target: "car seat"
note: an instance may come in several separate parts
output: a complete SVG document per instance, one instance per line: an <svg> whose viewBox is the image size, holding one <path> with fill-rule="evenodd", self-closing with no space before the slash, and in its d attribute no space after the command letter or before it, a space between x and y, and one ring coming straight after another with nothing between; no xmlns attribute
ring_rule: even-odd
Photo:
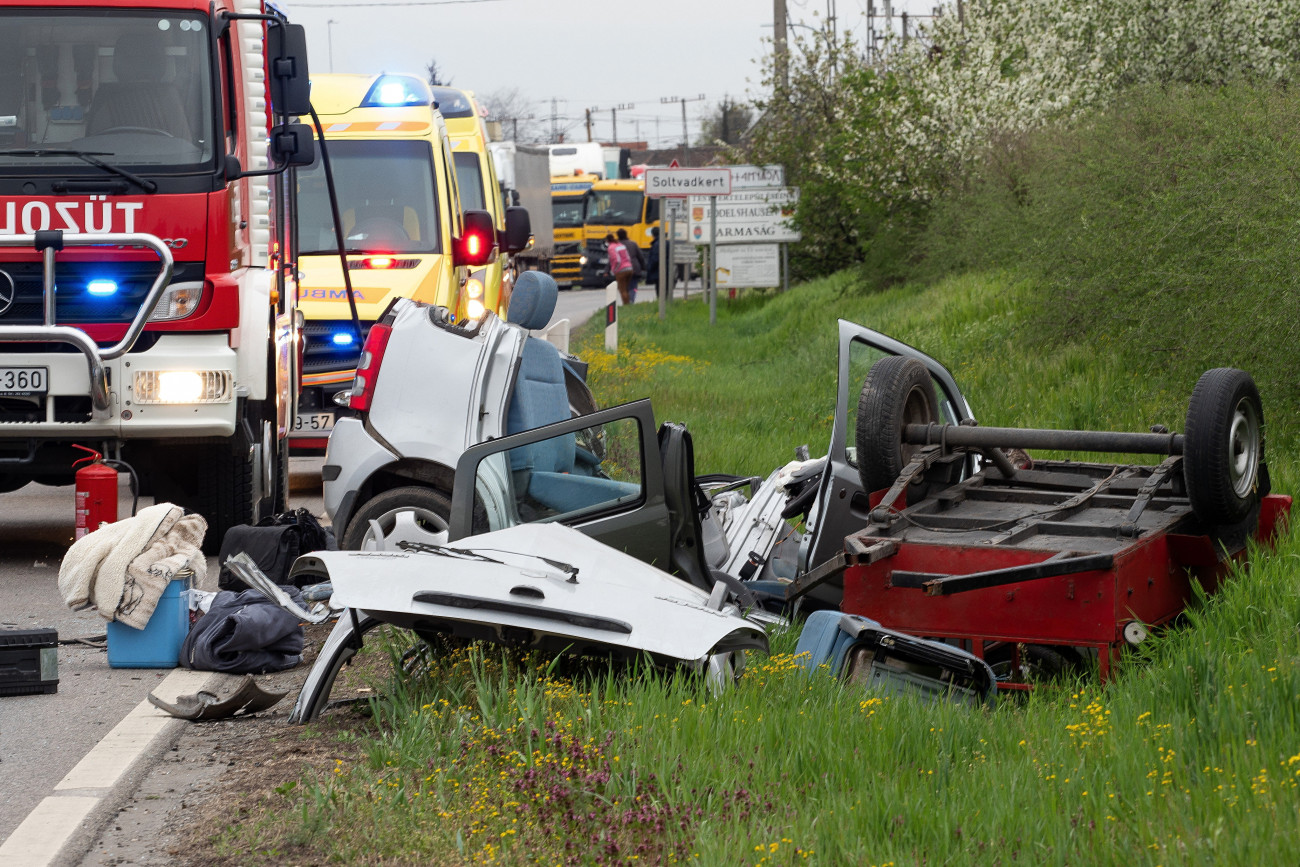
<svg viewBox="0 0 1300 867"><path fill-rule="evenodd" d="M589 469L578 467L578 452L575 435L571 433L509 450L510 466L517 491L524 492L537 503L559 513L572 512L596 505L640 495L640 486L591 475ZM507 414L507 434L518 433L569 419L571 414L563 364L558 348L547 341L530 335L525 341ZM519 277L510 299L507 317L508 324L531 331L545 327L553 314L559 289L550 276L538 271L527 271Z"/></svg>
<svg viewBox="0 0 1300 867"><path fill-rule="evenodd" d="M190 141L192 136L183 101L175 85L162 80L167 68L165 50L157 33L134 32L123 35L116 43L112 63L116 82L105 82L99 86L87 116L86 136L100 134L117 128L130 127L162 131L177 138Z"/></svg>

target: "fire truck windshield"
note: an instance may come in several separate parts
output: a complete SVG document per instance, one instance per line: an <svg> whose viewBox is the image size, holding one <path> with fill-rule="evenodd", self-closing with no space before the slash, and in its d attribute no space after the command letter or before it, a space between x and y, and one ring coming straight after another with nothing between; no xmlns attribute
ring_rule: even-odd
<svg viewBox="0 0 1300 867"><path fill-rule="evenodd" d="M357 253L442 253L431 148L427 141L407 140L327 140L346 249ZM317 161L307 169L298 171L298 198L299 242L304 255L334 253L337 247L325 175L317 149Z"/></svg>
<svg viewBox="0 0 1300 867"><path fill-rule="evenodd" d="M143 174L212 171L215 165L213 96L209 22L202 14L101 8L89 15L82 10L0 9L0 176L103 175L105 169L83 158L89 153L114 167L130 166Z"/></svg>

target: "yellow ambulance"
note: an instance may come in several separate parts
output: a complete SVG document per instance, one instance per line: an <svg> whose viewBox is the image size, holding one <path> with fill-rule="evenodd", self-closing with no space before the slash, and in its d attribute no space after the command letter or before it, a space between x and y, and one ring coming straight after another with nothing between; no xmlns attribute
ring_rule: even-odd
<svg viewBox="0 0 1300 867"><path fill-rule="evenodd" d="M321 450L339 412L345 412L334 397L351 386L365 334L395 297L406 297L447 307L463 320L481 315L487 262L496 259L496 215L471 212L481 196L461 201L450 138L443 118L433 107L433 94L420 76L325 74L311 76L312 102L320 118L325 148L318 143L315 163L298 171L299 308L305 316L301 407L290 441L296 453ZM346 291L322 153L328 150L356 316Z"/></svg>
<svg viewBox="0 0 1300 867"><path fill-rule="evenodd" d="M493 223L499 232L506 228L506 210L493 161L487 149L488 137L484 116L472 92L444 86L433 86L432 90L435 106L445 120L451 142L452 156L463 205L466 209L484 210L492 215ZM500 251L487 263L483 305L504 315L509 294L510 276L506 267L506 251Z"/></svg>

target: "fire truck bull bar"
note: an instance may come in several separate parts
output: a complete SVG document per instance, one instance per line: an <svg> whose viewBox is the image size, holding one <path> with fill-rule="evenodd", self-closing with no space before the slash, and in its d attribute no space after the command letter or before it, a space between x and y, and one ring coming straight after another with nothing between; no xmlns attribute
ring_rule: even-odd
<svg viewBox="0 0 1300 867"><path fill-rule="evenodd" d="M33 247L43 255L43 326L0 326L0 343L29 342L58 342L73 345L86 357L90 379L90 395L95 412L105 412L109 407L108 381L105 363L126 354L133 347L172 276L173 258L168 247L156 235L141 233L65 233L59 229L26 234L0 236L0 247ZM160 270L144 300L121 340L103 350L81 329L56 324L56 295L55 262L58 251L64 248L82 246L129 246L150 248L159 256Z"/></svg>

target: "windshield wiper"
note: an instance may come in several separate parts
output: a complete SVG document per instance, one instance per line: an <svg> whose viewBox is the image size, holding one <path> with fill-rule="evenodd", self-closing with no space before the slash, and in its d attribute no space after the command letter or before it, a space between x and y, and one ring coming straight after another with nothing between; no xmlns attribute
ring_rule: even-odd
<svg viewBox="0 0 1300 867"><path fill-rule="evenodd" d="M113 156L113 152L94 152L71 149L59 149L0 149L0 156L33 156L37 157L54 156L71 156L116 175L139 186L147 193L155 193L158 188L157 183L99 159L98 156Z"/></svg>

